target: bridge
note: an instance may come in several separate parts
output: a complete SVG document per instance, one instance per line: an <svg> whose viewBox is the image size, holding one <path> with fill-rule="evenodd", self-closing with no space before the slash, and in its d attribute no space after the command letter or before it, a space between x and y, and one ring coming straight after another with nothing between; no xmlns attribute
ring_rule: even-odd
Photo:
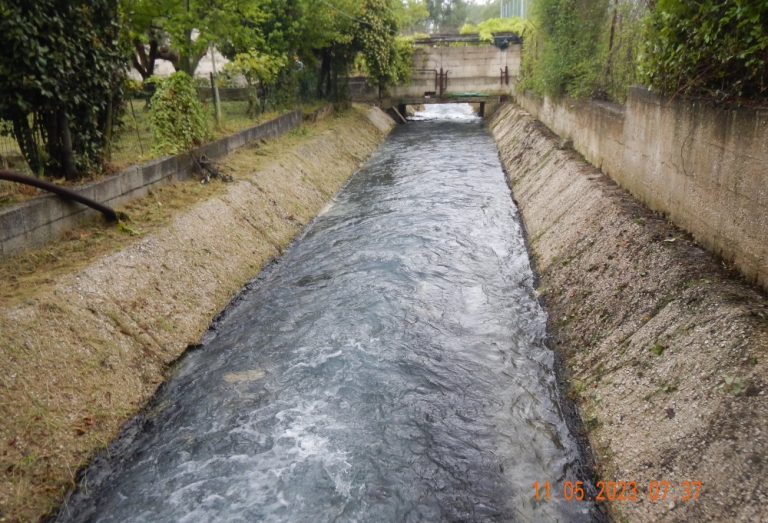
<svg viewBox="0 0 768 523"><path fill-rule="evenodd" d="M518 35L511 33L494 34L494 43L483 44L478 35L436 35L415 41L417 47L413 55L413 66L410 84L391 87L388 91L379 93L377 89L367 86L364 78L350 79L350 93L353 100L378 100L382 108L391 111L402 122L406 105L457 103L478 103L481 116L487 103L498 102L500 98L507 95L519 76L521 57L521 41Z"/></svg>

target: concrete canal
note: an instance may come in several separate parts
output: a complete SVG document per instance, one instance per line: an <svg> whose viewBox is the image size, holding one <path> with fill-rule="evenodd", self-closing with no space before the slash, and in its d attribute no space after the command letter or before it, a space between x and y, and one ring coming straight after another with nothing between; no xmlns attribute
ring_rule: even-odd
<svg viewBox="0 0 768 523"><path fill-rule="evenodd" d="M567 422L555 377L553 353L544 345L546 315L534 297L533 276L519 218L489 131L467 106L434 106L414 117L418 121L395 129L367 164L351 178L328 209L312 222L284 256L244 291L201 349L189 351L141 424L130 425L120 455L93 469L92 489L76 494L58 518L65 521L372 521L593 521L603 519L591 501L567 501L553 488L549 502L544 500L544 482L555 486L588 478L577 442ZM537 481L543 490L536 501L534 485Z"/></svg>

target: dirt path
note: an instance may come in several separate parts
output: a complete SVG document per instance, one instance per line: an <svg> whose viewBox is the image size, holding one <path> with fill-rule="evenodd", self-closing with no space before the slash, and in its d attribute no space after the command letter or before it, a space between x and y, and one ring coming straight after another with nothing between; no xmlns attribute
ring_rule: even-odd
<svg viewBox="0 0 768 523"><path fill-rule="evenodd" d="M150 233L128 242L105 233L88 264L77 250L61 251L51 264L44 263L12 292L4 292L0 324L0 360L4 362L0 383L0 521L34 521L48 513L72 484L77 470L114 437L121 425L143 405L171 370L169 366L189 345L197 342L215 314L271 257L275 257L330 199L359 164L373 151L393 123L381 111L358 108L342 116L332 116L311 126L304 126L269 145L240 151L225 161L239 173L235 182L207 193L200 192L199 183L192 180L153 194L135 208L144 213L154 206L179 207L177 199L186 194L184 207L169 213L162 224L138 214L130 227ZM9 290L15 257L0 271ZM44 260L48 248L26 254ZM74 231L69 236L76 239L84 232Z"/></svg>
<svg viewBox="0 0 768 523"><path fill-rule="evenodd" d="M768 451L768 301L764 293L751 288L683 233L652 213L572 150L558 148L559 138L515 105L508 103L494 117L492 127L526 226L541 278L540 291L547 306L554 347L563 354L571 392L582 410L597 455L602 481L636 482L638 499L612 502L617 521L645 522L768 521L768 487L765 481ZM650 483L666 481L670 484L665 499L650 500ZM682 500L695 493L696 482L702 483L697 499Z"/></svg>

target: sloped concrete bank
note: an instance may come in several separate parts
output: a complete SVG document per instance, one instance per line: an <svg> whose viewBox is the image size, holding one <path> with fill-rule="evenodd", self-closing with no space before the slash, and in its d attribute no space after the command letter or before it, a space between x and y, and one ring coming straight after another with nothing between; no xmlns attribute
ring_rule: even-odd
<svg viewBox="0 0 768 523"><path fill-rule="evenodd" d="M197 343L212 318L244 283L255 276L269 259L278 256L294 236L324 207L354 170L368 157L394 123L377 108L359 108L326 120L294 136L300 145L280 151L251 175L233 182L220 194L179 212L170 224L118 252L104 256L82 269L56 277L19 303L0 310L0 361L4 362L0 382L0 521L35 521L55 507L72 483L79 468L116 436L122 424L145 404L169 371L169 366L189 345ZM261 149L242 150L227 161L252 162Z"/></svg>
<svg viewBox="0 0 768 523"><path fill-rule="evenodd" d="M617 522L768 521L768 485L764 480L768 464L768 300L764 293L746 284L682 232L655 215L572 150L559 148L560 139L517 105L504 104L490 122L529 236L529 243L540 276L539 291L547 307L553 348L561 353L570 393L580 408L597 456L600 480L636 482L636 500L614 500L610 507ZM651 493L652 482L669 482L666 496ZM696 489L695 481L702 484L695 500Z"/></svg>

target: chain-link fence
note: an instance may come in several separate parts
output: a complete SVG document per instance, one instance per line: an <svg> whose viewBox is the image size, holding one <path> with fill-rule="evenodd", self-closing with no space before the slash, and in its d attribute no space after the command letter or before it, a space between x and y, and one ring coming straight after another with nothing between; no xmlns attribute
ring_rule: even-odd
<svg viewBox="0 0 768 523"><path fill-rule="evenodd" d="M114 168L121 168L150 159L157 156L152 150L153 140L150 122L150 110L145 98L134 98L127 101L120 126L116 129L115 137L109 151L110 162ZM215 110L212 97L198 89L199 95L209 121L210 126L217 138L256 124L276 114L274 113L254 114L253 101L249 102L242 89L231 89L239 93L227 93L228 89L221 88L221 124L216 123Z"/></svg>
<svg viewBox="0 0 768 523"><path fill-rule="evenodd" d="M19 147L16 141L11 134L11 124L0 120L0 169L26 170L26 163L22 155L19 151Z"/></svg>
<svg viewBox="0 0 768 523"><path fill-rule="evenodd" d="M119 125L115 127L112 141L105 152L107 156L107 165L110 171L116 171L151 159L160 155L153 151L153 138L150 123L150 111L146 96L136 92L136 97L127 99ZM276 111L258 114L256 102L248 89L236 88L220 88L221 110L221 124L216 123L215 110L210 89L198 89L198 94L216 139L256 124L277 115ZM8 122L0 121L0 168L31 175L35 174L29 168ZM0 205L13 204L40 193L39 190L23 185L0 181ZM38 137L38 143L43 143L42 137Z"/></svg>
<svg viewBox="0 0 768 523"><path fill-rule="evenodd" d="M127 99L120 123L115 129L114 137L106 152L108 156L108 162L113 170L124 168L132 164L143 162L158 155L152 152L153 139L150 124L150 112L146 97L138 93L135 98ZM273 113L255 114L257 107L249 89L243 88L220 88L221 110L221 124L216 123L214 104L210 88L198 88L198 94L208 116L211 128L217 137L254 125L274 115ZM0 121L0 168L31 174L18 145L12 134L10 124Z"/></svg>

